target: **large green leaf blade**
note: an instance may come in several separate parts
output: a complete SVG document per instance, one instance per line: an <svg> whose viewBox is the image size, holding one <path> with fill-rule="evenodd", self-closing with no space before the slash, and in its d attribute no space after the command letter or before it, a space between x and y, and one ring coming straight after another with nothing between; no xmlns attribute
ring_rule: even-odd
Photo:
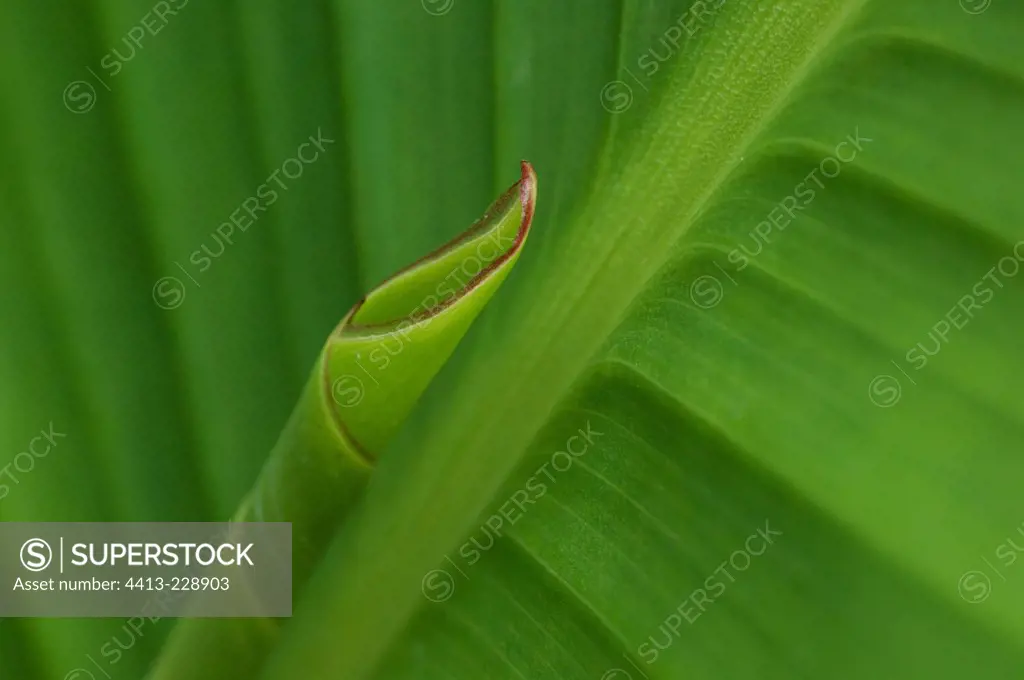
<svg viewBox="0 0 1024 680"><path fill-rule="evenodd" d="M318 621L300 615L267 678L299 661L313 674L370 677L375 666L400 676L401 657L458 678L491 669L497 677L566 677L539 660L509 657L519 633L488 622L519 604L535 623L551 611L543 603L559 597L567 619L582 607L589 628L576 642L610 635L630 655L746 536L772 515L792 521L790 549L782 541L707 615L709 631L666 652L651 677L672 677L687 667L705 675L753 672L788 677L797 672L844 677L893 673L956 677L976 663L997 677L1020 664L1019 586L1001 585L1003 595L973 609L958 593L957 581L1016 528L1013 487L1022 470L1006 451L1020 436L1019 404L1009 403L1022 298L1013 277L921 372L918 386L899 374L904 392L896 408L877 408L868 387L897 360L913 372L905 354L1015 245L1024 207L1012 194L1021 177L1011 153L1020 146L1020 52L1004 26L1024 24L1020 9L1006 6L978 16L919 3L891 15L873 3L797 3L765 13L752 2L724 6L692 68L672 68L657 108L600 181L587 211L563 235L572 250L542 252L542 259L470 335L468 344L431 392L449 398L426 402L382 462L357 521L341 533L320 580ZM702 432L721 433L695 448L705 458L725 458L735 471L707 480L707 493L728 501L647 509L648 493L626 494L635 511L610 512L581 489L527 514L521 530L485 557L495 563L477 597L454 612L430 613L406 640L398 637L418 606L422 580L531 474L522 462L557 440L544 423L575 406L574 388L591 396L581 400L627 441L656 433L662 456ZM746 269L723 271L732 250L849 134L872 140L813 201ZM667 474L633 441L614 450L642 470L643 490ZM711 545L696 516L747 507ZM937 139L944 139L974 174L971 184L934 157ZM528 543L534 521L580 539L561 552L553 540ZM651 514L678 536L636 541L625 527L652 525ZM808 572L807 564L826 564L852 584L849 594ZM447 624L448 653L429 653L427 632L440 619ZM635 408L654 396L668 415L644 427ZM352 632L329 656L316 653L332 625ZM589 384L582 378L611 361L626 377ZM546 577L550 599L516 595ZM893 601L897 615L872 625L872 610ZM720 641L743 632L744 653L734 654ZM673 576L680 554L690 552L693 566ZM613 485L624 470L611 463L605 476ZM838 611L848 625L822 630ZM709 276L721 298L708 306ZM529 577L514 576L511 564L533 569ZM730 482L747 477L745 495ZM975 92L950 104L951 92ZM399 656L383 667L388 647ZM767 75L759 64L779 64Z"/></svg>

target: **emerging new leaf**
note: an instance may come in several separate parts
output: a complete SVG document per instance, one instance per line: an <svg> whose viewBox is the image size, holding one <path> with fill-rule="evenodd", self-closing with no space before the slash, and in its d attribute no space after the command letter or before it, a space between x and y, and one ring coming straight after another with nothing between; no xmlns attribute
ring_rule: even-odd
<svg viewBox="0 0 1024 680"><path fill-rule="evenodd" d="M531 164L521 163L522 178L496 201L482 218L456 239L389 278L353 306L328 338L297 405L254 486L234 520L253 522L291 521L293 532L293 593L298 593L350 505L359 497L375 461L515 263L526 240L533 217L537 183ZM278 628L273 620L186 620L177 626L149 680L219 678L229 667L233 677L251 677L259 667Z"/></svg>

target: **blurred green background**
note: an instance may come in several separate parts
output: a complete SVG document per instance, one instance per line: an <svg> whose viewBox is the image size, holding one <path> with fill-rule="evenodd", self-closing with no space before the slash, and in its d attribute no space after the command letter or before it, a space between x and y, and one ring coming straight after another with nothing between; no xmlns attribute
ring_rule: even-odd
<svg viewBox="0 0 1024 680"><path fill-rule="evenodd" d="M515 541L499 545L465 603L415 616L378 677L601 678L634 649L767 513L779 518L795 547L750 580L702 631L652 668L629 666L603 680L651 678L1015 677L1024 666L1024 573L1002 575L992 602L978 602L957 578L983 565L1021 524L1021 283L1003 274L993 303L954 331L918 387L910 360L889 366L917 343L933 346L935 325L1023 237L1024 6L1012 0L741 0L695 4L690 0L87 0L9 0L0 7L0 382L0 519L7 521L224 521L232 515L282 428L324 339L348 308L381 279L464 230L531 160L540 178L537 223L511 285L416 416L381 475L396 481L416 451L476 450L432 424L455 415L484 433L508 432L474 417L468 404L529 424L486 450L515 454L509 490L552 450L590 413L615 431L600 477L622 492L609 500L585 482L566 484ZM130 638L121 620L2 620L0 624L0 676L5 680L142 678L171 622L149 625L114 662L99 651ZM752 231L844 137L858 132L872 139L866 151L794 225L758 239ZM473 391L491 346L501 349L506 373L552 365L550 389L533 401ZM13 460L35 435L51 429L65 435L45 458ZM720 266L760 242L765 252L743 275ZM413 481L384 482L366 507L383 508ZM624 556L635 556L650 582L634 594ZM586 323L604 295L617 315L605 325ZM416 516L410 500L380 523L396 527ZM571 361L579 346L600 351L586 368ZM574 318L555 307L578 293L582 311ZM534 633L503 622L526 611ZM328 615L322 634L347 640ZM343 576L374 571L368 558Z"/></svg>

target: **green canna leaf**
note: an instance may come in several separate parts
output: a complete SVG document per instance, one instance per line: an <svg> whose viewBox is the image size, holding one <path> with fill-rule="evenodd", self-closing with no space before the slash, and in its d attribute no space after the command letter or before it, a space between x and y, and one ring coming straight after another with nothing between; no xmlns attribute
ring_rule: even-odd
<svg viewBox="0 0 1024 680"><path fill-rule="evenodd" d="M327 544L335 527L366 484L375 460L516 263L529 232L535 205L537 178L530 163L521 162L522 177L491 205L483 217L457 238L386 280L353 306L327 340L292 415L256 483L235 516L236 521L293 523L293 592L298 593ZM183 620L175 630L150 676L151 680L220 678L230 669L233 677L249 677L259 666L279 628L276 620L192 620Z"/></svg>

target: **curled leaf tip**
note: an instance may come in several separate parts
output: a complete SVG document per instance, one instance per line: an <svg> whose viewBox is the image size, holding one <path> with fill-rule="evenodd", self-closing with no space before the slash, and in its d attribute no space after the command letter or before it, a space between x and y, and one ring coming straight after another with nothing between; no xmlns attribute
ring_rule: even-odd
<svg viewBox="0 0 1024 680"><path fill-rule="evenodd" d="M356 303L330 336L322 358L322 374L326 395L340 433L358 455L371 460L382 450L516 262L529 233L535 209L537 183L536 174L530 162L521 161L521 178L497 199L477 222L456 238L391 276Z"/></svg>

